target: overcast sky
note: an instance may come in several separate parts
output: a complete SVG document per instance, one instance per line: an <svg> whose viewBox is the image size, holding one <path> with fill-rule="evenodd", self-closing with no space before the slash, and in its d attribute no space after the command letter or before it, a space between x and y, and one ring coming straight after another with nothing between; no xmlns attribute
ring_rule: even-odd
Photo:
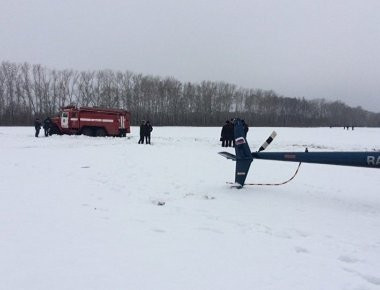
<svg viewBox="0 0 380 290"><path fill-rule="evenodd" d="M248 88L274 89L278 94L291 97L324 98L331 100L341 100L352 106L360 105L372 111L380 112L380 0L241 0L237 1L221 0L158 0L154 1L136 0L74 0L33 0L28 1L0 0L0 61L39 63L51 68L69 68L81 70L110 69L162 76L172 76L182 81L198 82L203 80L224 81Z"/></svg>

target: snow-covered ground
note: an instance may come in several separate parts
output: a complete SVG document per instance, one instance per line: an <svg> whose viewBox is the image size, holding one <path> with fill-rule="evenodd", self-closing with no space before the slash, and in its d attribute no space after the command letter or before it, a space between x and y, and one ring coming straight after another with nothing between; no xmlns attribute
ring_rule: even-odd
<svg viewBox="0 0 380 290"><path fill-rule="evenodd" d="M303 164L298 175L291 183L277 187L246 187L240 190L230 188L225 182L234 180L234 162L225 159L216 153L222 150L219 140L220 128L155 127L152 136L152 145L138 145L138 128L132 128L133 132L128 138L94 138L82 136L59 136L35 138L33 127L0 127L0 289L252 289L380 289L380 170L372 169ZM278 128L278 135L268 150L316 151L331 150L380 150L380 129L360 128L348 131L341 128ZM289 178L297 167L296 163L254 160L246 182L280 182ZM273 128L251 128L247 138L252 150L256 150L271 132Z"/></svg>

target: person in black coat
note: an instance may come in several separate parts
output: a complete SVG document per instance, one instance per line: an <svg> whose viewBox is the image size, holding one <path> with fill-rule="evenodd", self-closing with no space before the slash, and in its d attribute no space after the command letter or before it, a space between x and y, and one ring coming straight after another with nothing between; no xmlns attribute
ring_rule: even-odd
<svg viewBox="0 0 380 290"><path fill-rule="evenodd" d="M144 138L146 130L145 121L144 119L141 123L140 128L140 138L138 142L138 144L143 144L144 142Z"/></svg>
<svg viewBox="0 0 380 290"><path fill-rule="evenodd" d="M153 129L152 125L151 125L150 121L147 121L145 125L145 136L146 144L150 144L151 140L151 133Z"/></svg>
<svg viewBox="0 0 380 290"><path fill-rule="evenodd" d="M50 131L51 125L51 121L50 117L48 117L43 121L43 125L44 133L45 137L48 137Z"/></svg>
<svg viewBox="0 0 380 290"><path fill-rule="evenodd" d="M227 131L227 146L229 147L233 146L233 147L235 146L234 137L234 123L230 121L228 124Z"/></svg>
<svg viewBox="0 0 380 290"><path fill-rule="evenodd" d="M40 130L42 125L40 119L38 118L36 118L34 123L35 131L35 137L38 137Z"/></svg>
<svg viewBox="0 0 380 290"><path fill-rule="evenodd" d="M241 120L242 123L244 128L244 134L246 139L247 133L249 129L248 125L246 124L244 120Z"/></svg>
<svg viewBox="0 0 380 290"><path fill-rule="evenodd" d="M223 126L221 132L220 142L221 140L222 142L222 147L227 147L228 143L229 128L230 122L227 120Z"/></svg>

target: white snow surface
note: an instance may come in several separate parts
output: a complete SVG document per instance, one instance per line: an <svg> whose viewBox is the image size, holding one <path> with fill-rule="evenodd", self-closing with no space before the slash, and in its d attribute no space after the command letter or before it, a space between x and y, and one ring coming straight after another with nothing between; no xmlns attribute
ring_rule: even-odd
<svg viewBox="0 0 380 290"><path fill-rule="evenodd" d="M380 170L374 169L307 164L301 164L300 171L294 180L286 185L273 187L247 186L240 190L231 188L225 182L234 180L235 163L218 155L219 150L234 153L233 148L221 148L219 140L220 128L171 127L155 127L152 133L152 145L138 144L138 128L134 126L128 138L94 138L83 136L55 136L34 138L34 127L0 127L0 289L246 289L380 289ZM276 128L278 135L266 151L304 151L306 146L311 151L353 150L358 151L380 150L380 129L362 128L347 131L342 128ZM246 182L280 182L289 178L297 167L296 163L254 160ZM248 142L254 152L275 128L251 128L248 134Z"/></svg>

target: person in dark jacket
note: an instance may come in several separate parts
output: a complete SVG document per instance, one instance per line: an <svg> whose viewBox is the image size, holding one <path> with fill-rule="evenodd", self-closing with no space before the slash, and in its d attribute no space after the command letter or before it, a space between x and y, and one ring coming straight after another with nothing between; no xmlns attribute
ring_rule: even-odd
<svg viewBox="0 0 380 290"><path fill-rule="evenodd" d="M227 120L223 126L221 132L220 142L221 140L222 142L222 147L227 147L228 143L228 134L230 122Z"/></svg>
<svg viewBox="0 0 380 290"><path fill-rule="evenodd" d="M228 123L227 132L227 146L229 147L233 146L233 147L235 146L234 135L234 125L233 120Z"/></svg>
<svg viewBox="0 0 380 290"><path fill-rule="evenodd" d="M248 130L249 130L248 126L243 119L242 121L241 119L242 125L243 123L245 138L246 138Z"/></svg>
<svg viewBox="0 0 380 290"><path fill-rule="evenodd" d="M40 130L42 125L40 119L38 118L36 118L34 123L35 131L35 137L38 137Z"/></svg>
<svg viewBox="0 0 380 290"><path fill-rule="evenodd" d="M50 132L51 125L51 121L50 117L47 117L43 122L43 126L45 138L46 136L47 138Z"/></svg>
<svg viewBox="0 0 380 290"><path fill-rule="evenodd" d="M146 126L144 125L146 125L145 120L142 120L140 127L140 140L139 138L138 144L143 144L144 142L144 138L146 130Z"/></svg>
<svg viewBox="0 0 380 290"><path fill-rule="evenodd" d="M153 129L153 128L149 120L148 120L145 125L145 138L146 144L150 144L151 142L151 133Z"/></svg>

